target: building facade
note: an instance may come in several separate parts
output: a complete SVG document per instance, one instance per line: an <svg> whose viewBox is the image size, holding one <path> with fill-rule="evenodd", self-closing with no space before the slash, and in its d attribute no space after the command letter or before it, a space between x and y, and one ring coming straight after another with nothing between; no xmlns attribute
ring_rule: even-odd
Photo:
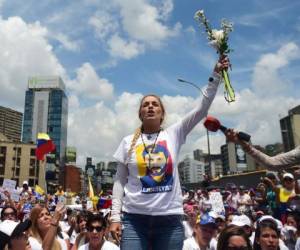
<svg viewBox="0 0 300 250"><path fill-rule="evenodd" d="M56 145L56 155L60 161L63 161L65 154L65 150L67 143L67 132L68 110L68 100L65 91L65 87L64 83L60 77L52 76L44 76L40 77L30 77L28 83L28 88L26 92L25 100L24 113L23 128L22 141L27 143L30 142L36 142L38 132L39 133L47 133Z"/></svg>
<svg viewBox="0 0 300 250"><path fill-rule="evenodd" d="M178 172L184 175L179 178L183 181L183 184L194 183L198 183L203 181L204 180L205 170L205 162L198 161L193 159L188 156L187 155L183 161L179 163L178 167L182 169Z"/></svg>
<svg viewBox="0 0 300 250"><path fill-rule="evenodd" d="M66 164L65 169L65 182L64 180L65 186L65 190L68 190L72 192L78 193L82 192L82 169L74 165L70 164Z"/></svg>
<svg viewBox="0 0 300 250"><path fill-rule="evenodd" d="M45 163L41 161L37 161L35 155L35 151L36 145L28 143L16 142L8 140L2 134L0 137L0 185L2 185L4 179L11 179L16 181L17 186L22 186L23 181L28 181L29 186L33 187L36 183L46 191L45 178Z"/></svg>
<svg viewBox="0 0 300 250"><path fill-rule="evenodd" d="M255 171L256 169L256 165L253 159L246 153L245 153L240 145L232 143L233 142L229 142L226 144L221 146L221 156L223 168L223 173L224 175L240 173L244 172Z"/></svg>
<svg viewBox="0 0 300 250"><path fill-rule="evenodd" d="M21 137L22 125L23 114L20 112L1 106L0 107L0 133L1 133L6 136L9 140L17 141L21 141Z"/></svg>
<svg viewBox="0 0 300 250"><path fill-rule="evenodd" d="M300 145L300 105L299 105L288 111L288 116L284 117L285 118L280 119L280 124L282 139L284 147L284 151L286 152L291 150L295 148L296 146Z"/></svg>

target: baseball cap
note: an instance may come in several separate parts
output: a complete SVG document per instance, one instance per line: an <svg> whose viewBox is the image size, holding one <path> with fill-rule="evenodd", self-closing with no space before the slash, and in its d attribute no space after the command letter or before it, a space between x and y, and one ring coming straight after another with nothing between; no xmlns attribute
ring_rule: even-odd
<svg viewBox="0 0 300 250"><path fill-rule="evenodd" d="M3 221L0 225L0 249L4 249L5 245L9 243L9 241L22 235L23 233L24 232L29 229L31 225L31 221L28 219L23 222L21 222L19 223L14 221L8 220Z"/></svg>
<svg viewBox="0 0 300 250"><path fill-rule="evenodd" d="M28 185L28 181L23 181L23 185Z"/></svg>
<svg viewBox="0 0 300 250"><path fill-rule="evenodd" d="M248 216L244 215L234 215L233 218L232 222L229 224L234 225L241 227L246 226L252 227L251 226L252 224L250 218Z"/></svg>
<svg viewBox="0 0 300 250"><path fill-rule="evenodd" d="M288 178L294 179L294 176L290 173L284 173L283 175L283 179Z"/></svg>
<svg viewBox="0 0 300 250"><path fill-rule="evenodd" d="M225 221L225 216L214 211L210 211L209 214L209 215L215 219L215 220L218 219L223 219L221 220Z"/></svg>
<svg viewBox="0 0 300 250"><path fill-rule="evenodd" d="M215 221L215 218L214 218L207 213L203 214L200 218L199 224L204 226L205 225L210 225L214 227L217 227L217 225Z"/></svg>

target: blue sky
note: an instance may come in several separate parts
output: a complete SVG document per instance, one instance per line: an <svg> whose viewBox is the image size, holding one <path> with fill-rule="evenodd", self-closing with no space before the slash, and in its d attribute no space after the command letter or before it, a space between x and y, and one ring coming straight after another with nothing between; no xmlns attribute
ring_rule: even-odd
<svg viewBox="0 0 300 250"><path fill-rule="evenodd" d="M46 0L40 1L0 0L0 100L0 104L23 111L24 97L28 77L34 75L61 75L67 85L69 100L69 121L68 144L77 147L79 157L78 162L82 165L86 156L93 156L96 162L102 159L109 160L122 137L131 133L139 124L136 113L139 100L143 94L154 93L161 95L166 106L168 114L165 127L181 118L198 101L199 93L192 88L177 81L178 76L194 82L201 86L205 85L217 57L215 51L207 45L206 36L193 17L195 12L200 9L204 10L213 27L219 28L222 17L234 22L234 30L230 35L230 45L235 51L229 55L233 66L231 80L237 94L237 101L229 105L224 101L222 85L209 113L218 117L225 125L244 130L252 134L253 142L261 145L281 141L278 118L287 115L288 109L300 104L300 93L299 89L300 53L299 43L300 37L300 2L296 0L287 1L273 0L257 1L181 0L110 0L80 0L74 1ZM182 156L197 148L207 149L204 127L200 124L194 130L182 151ZM216 154L225 140L221 133L211 134L212 149Z"/></svg>

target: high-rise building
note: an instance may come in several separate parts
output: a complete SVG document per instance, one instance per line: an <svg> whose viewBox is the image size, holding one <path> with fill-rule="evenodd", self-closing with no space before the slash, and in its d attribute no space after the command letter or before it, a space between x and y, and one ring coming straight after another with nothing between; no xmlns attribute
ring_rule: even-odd
<svg viewBox="0 0 300 250"><path fill-rule="evenodd" d="M179 165L180 170L181 168L180 173L184 175L180 177L183 181L183 184L192 183L198 183L203 181L204 180L205 170L205 162L192 159L188 156L184 158L184 159L180 164L179 162L180 167Z"/></svg>
<svg viewBox="0 0 300 250"><path fill-rule="evenodd" d="M221 146L221 151L223 170L223 174L225 175L245 172L252 171L256 170L256 165L253 159L246 153L245 153L240 145L232 143L233 142L227 142L227 144Z"/></svg>
<svg viewBox="0 0 300 250"><path fill-rule="evenodd" d="M289 151L293 149L297 146L300 145L300 105L299 105L288 111L288 116L284 117L285 118L280 119L280 124L283 143L285 152Z"/></svg>
<svg viewBox="0 0 300 250"><path fill-rule="evenodd" d="M65 150L67 143L67 130L68 108L68 100L65 91L65 85L61 78L57 76L43 76L39 77L30 77L28 81L28 88L26 92L25 100L22 142L36 142L38 132L47 133L54 142L56 146L56 155L61 162L65 156Z"/></svg>
<svg viewBox="0 0 300 250"><path fill-rule="evenodd" d="M0 107L0 133L1 133L6 136L9 140L17 141L21 141L22 122L23 114L20 112L1 106Z"/></svg>

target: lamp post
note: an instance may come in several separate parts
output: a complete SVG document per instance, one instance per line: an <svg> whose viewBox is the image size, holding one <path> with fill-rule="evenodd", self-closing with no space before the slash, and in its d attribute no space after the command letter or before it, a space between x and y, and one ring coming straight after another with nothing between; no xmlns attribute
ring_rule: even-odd
<svg viewBox="0 0 300 250"><path fill-rule="evenodd" d="M211 162L210 147L209 133L208 129L206 129L207 139L208 153L208 163L209 171L211 171Z"/></svg>

